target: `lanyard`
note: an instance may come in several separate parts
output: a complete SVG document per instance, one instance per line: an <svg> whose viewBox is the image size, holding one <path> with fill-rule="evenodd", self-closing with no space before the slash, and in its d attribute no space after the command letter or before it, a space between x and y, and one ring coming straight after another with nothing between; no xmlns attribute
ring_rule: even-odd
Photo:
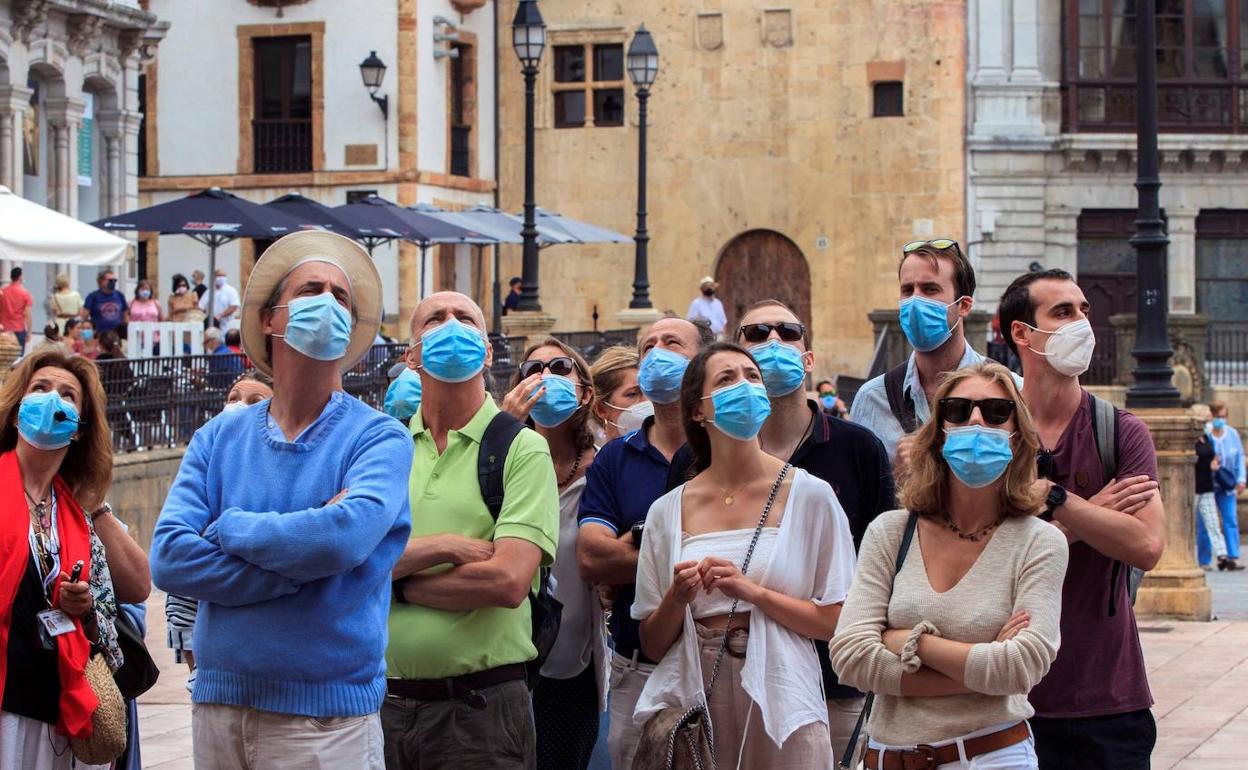
<svg viewBox="0 0 1248 770"><path fill-rule="evenodd" d="M60 573L61 562L59 537L57 527L58 508L55 490L52 490L50 505L50 528L44 532L36 534L34 522L30 524L29 540L32 553L35 558L36 568L43 586L45 597L50 599L53 584Z"/></svg>

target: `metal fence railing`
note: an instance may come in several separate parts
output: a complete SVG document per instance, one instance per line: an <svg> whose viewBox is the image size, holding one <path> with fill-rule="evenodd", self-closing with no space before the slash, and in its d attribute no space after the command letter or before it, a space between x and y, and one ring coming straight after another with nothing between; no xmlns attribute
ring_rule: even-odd
<svg viewBox="0 0 1248 770"><path fill-rule="evenodd" d="M1248 328L1221 328L1211 327L1208 333L1206 355L1206 375L1211 386L1224 386L1248 385Z"/></svg>
<svg viewBox="0 0 1248 770"><path fill-rule="evenodd" d="M630 328L600 331L553 332L553 336L579 351L591 364L602 351L609 347L617 345L636 345L639 328Z"/></svg>

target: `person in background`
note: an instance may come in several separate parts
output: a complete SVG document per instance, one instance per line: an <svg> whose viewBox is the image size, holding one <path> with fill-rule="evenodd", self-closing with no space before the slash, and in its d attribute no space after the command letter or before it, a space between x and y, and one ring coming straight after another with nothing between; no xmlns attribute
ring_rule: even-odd
<svg viewBox="0 0 1248 770"><path fill-rule="evenodd" d="M389 373L391 382L387 389L383 403L383 411L406 425L419 409L422 392L421 383L418 371L411 369L405 361L401 361L393 366Z"/></svg>
<svg viewBox="0 0 1248 770"><path fill-rule="evenodd" d="M558 484L560 517L558 548L552 572L555 598L563 604L561 625L553 647L542 667L533 690L537 767L586 770L598 736L599 715L606 702L606 645L601 610L593 586L579 579L576 561L577 515L586 471L591 467L596 451L589 421L592 392L589 366L577 351L552 336L526 350L511 389L501 407L515 418L528 423L548 442Z"/></svg>
<svg viewBox="0 0 1248 770"><path fill-rule="evenodd" d="M50 350L58 350L68 355L73 353L71 345L63 339L55 322L49 322L44 329L44 341L34 348L35 351Z"/></svg>
<svg viewBox="0 0 1248 770"><path fill-rule="evenodd" d="M84 304L80 294L71 288L70 276L63 273L58 273L55 279L54 290L49 299L49 314L54 317L59 330L63 335L67 320L79 318Z"/></svg>
<svg viewBox="0 0 1248 770"><path fill-rule="evenodd" d="M832 664L842 681L877 695L867 728L871 739L864 763L868 770L905 767L1036 769L1037 758L1027 720L1035 713L1026 696L1053 664L1060 643L1061 589L1068 557L1064 535L1038 517L1044 506L1044 489L1035 483L1039 436L1008 370L992 361L947 374L935 395L933 417L915 437L910 471L900 498L907 509L885 513L870 525L862 546L860 565L831 645Z"/></svg>
<svg viewBox="0 0 1248 770"><path fill-rule="evenodd" d="M1198 539L1197 546L1198 562L1203 570L1212 570L1211 559L1216 556L1218 571L1228 570L1227 545L1222 530L1220 516L1215 497L1214 474L1220 466L1211 437L1206 433L1202 433L1195 442L1195 510L1197 517ZM1244 569L1237 563L1231 570Z"/></svg>
<svg viewBox="0 0 1248 770"><path fill-rule="evenodd" d="M722 301L715 297L718 287L717 282L710 276L706 276L700 282L700 296L696 297L691 301L686 317L690 322L705 321L715 339L722 339L727 325L727 321Z"/></svg>
<svg viewBox="0 0 1248 770"><path fill-rule="evenodd" d="M218 268L215 273L214 280L214 292L209 293L213 298L213 307L208 309L208 300L202 295L198 308L211 316L211 326L223 329L227 329L236 324L235 315L239 311L240 299L237 289L229 285L225 269Z"/></svg>
<svg viewBox="0 0 1248 770"><path fill-rule="evenodd" d="M198 313L198 298L192 291L189 283L185 276L179 273L174 275L172 281L172 291L167 300L167 316L170 321L177 322L191 322L199 319L190 317L192 313Z"/></svg>
<svg viewBox="0 0 1248 770"><path fill-rule="evenodd" d="M96 361L119 360L124 360L126 357L122 350L121 340L116 331L109 331L101 335L99 339L99 351L95 357Z"/></svg>
<svg viewBox="0 0 1248 770"><path fill-rule="evenodd" d="M13 333L16 337L24 356L29 332L33 325L32 318L33 299L23 282L23 271L21 267L13 267L10 272L10 282L0 293L0 329Z"/></svg>
<svg viewBox="0 0 1248 770"><path fill-rule="evenodd" d="M820 408L832 417L846 419L850 416L844 402L838 398L835 385L831 380L820 380L816 385L816 392Z"/></svg>
<svg viewBox="0 0 1248 770"><path fill-rule="evenodd" d="M67 319L66 326L65 342L69 344L75 354L90 358L94 358L98 353L99 348L92 323L89 319Z"/></svg>
<svg viewBox="0 0 1248 770"><path fill-rule="evenodd" d="M151 282L146 279L142 279L137 284L134 297L129 306L129 321L156 323L165 320L163 309L154 293ZM154 332L154 355L160 356L160 342L159 335Z"/></svg>
<svg viewBox="0 0 1248 770"><path fill-rule="evenodd" d="M504 300L502 314L505 315L516 309L519 303L522 290L522 279L517 276L511 278L509 282L509 290L507 295Z"/></svg>
<svg viewBox="0 0 1248 770"><path fill-rule="evenodd" d="M1227 422L1228 410L1226 403L1218 401L1210 404L1212 419L1206 427L1206 432L1211 438L1220 468L1213 475L1215 501L1221 517L1227 556L1225 566L1219 565L1223 569L1234 571L1243 569L1239 562L1240 554L1240 535L1237 516L1238 496L1244 492L1246 479L1244 448L1239 432ZM1203 563L1209 562L1210 538L1202 519L1198 519L1198 555L1204 557Z"/></svg>
<svg viewBox="0 0 1248 770"><path fill-rule="evenodd" d="M208 363L208 381L211 387L224 389L228 383L232 382L244 369L243 356L231 350L226 344L221 329L210 327L204 331L204 339L203 343L205 351L210 357Z"/></svg>
<svg viewBox="0 0 1248 770"><path fill-rule="evenodd" d="M89 319L96 333L115 330L128 320L128 305L124 296L117 288L117 277L113 270L106 268L97 273L97 290L91 292L85 300L81 315L84 319Z"/></svg>
<svg viewBox="0 0 1248 770"><path fill-rule="evenodd" d="M196 295L197 303L207 293L208 289L204 282L205 276L203 271L196 269L192 274L192 278L193 284L192 288Z"/></svg>
<svg viewBox="0 0 1248 770"><path fill-rule="evenodd" d="M172 594L166 596L165 609L167 632L167 644L174 652L175 662L185 663L188 669L187 689L192 692L195 679L195 664L193 648L193 633L198 610L198 601ZM231 386L222 413L231 413L272 398L272 380L258 370L241 375Z"/></svg>
<svg viewBox="0 0 1248 770"><path fill-rule="evenodd" d="M706 346L690 361L680 392L682 423L694 458L692 479L656 500L648 515L637 570L636 599L631 609L646 655L660 662L647 681L636 708L636 719L643 723L664 708L688 709L706 700L712 726L714 754L723 766L781 770L832 767L832 750L818 660L810 639L831 639L854 573L853 541L846 518L829 484L764 451L756 438L771 410L761 367L743 347L723 342Z"/></svg>
<svg viewBox="0 0 1248 770"><path fill-rule="evenodd" d="M641 428L646 418L654 415L654 407L642 391L638 383L639 356L635 347L619 345L610 347L603 351L590 367L593 398L590 409L603 431L601 445Z"/></svg>

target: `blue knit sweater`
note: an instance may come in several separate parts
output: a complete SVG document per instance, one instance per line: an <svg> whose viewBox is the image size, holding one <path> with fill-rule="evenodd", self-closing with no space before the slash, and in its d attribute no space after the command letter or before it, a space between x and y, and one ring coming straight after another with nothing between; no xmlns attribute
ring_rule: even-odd
<svg viewBox="0 0 1248 770"><path fill-rule="evenodd" d="M332 400L305 444L276 440L266 428L268 401L212 419L193 436L153 534L151 562L154 583L165 591L201 601L193 642L198 671L192 696L193 702L226 704L310 717L358 716L379 711L383 698L391 570L408 540L411 525L407 489L413 443L401 424L349 396ZM346 488L348 495L334 506L325 504Z"/></svg>

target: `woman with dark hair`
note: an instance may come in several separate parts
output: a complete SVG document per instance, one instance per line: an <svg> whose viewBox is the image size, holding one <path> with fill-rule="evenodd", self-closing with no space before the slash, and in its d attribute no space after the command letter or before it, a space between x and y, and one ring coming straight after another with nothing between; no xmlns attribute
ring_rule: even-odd
<svg viewBox="0 0 1248 770"><path fill-rule="evenodd" d="M680 404L696 475L655 502L649 511L640 553L633 617L641 621L641 646L648 657L661 661L645 686L635 714L643 722L666 708L689 709L705 702L711 722L715 755L724 767L784 769L831 767L832 757L820 668L811 638L831 639L853 575L855 554L848 522L829 484L762 451L756 437L771 408L758 364L746 350L729 343L712 343L691 360L682 382ZM658 722L646 726L647 735L654 735Z"/></svg>
<svg viewBox="0 0 1248 770"><path fill-rule="evenodd" d="M586 472L597 454L589 421L592 390L588 364L576 350L552 336L526 350L516 373L513 389L504 397L503 410L528 423L548 442L559 489L560 523L559 544L551 574L555 582L555 596L564 606L558 635L532 693L537 740L537 767L586 769L598 735L600 712L605 708L607 653L601 611L593 587L579 578L576 555L577 515Z"/></svg>
<svg viewBox="0 0 1248 770"><path fill-rule="evenodd" d="M936 392L934 416L917 434L901 499L907 509L882 514L870 525L862 545L859 570L830 648L832 664L842 682L876 695L868 726L870 737L866 768L926 766L956 768L1036 768L1038 761L1027 720L1034 714L1027 694L1044 676L1057 654L1063 582L1068 558L1068 545L1060 529L1039 517L1045 507L1043 487L1035 482L1039 436L1009 371L998 363L982 363L950 373Z"/></svg>
<svg viewBox="0 0 1248 770"><path fill-rule="evenodd" d="M97 515L109 519L109 531L121 528L102 505L112 477L112 450L104 410L105 396L93 362L52 349L32 353L11 372L0 391L0 618L5 625L0 631L0 769L43 770L69 768L73 762L67 739L89 737L97 700L83 674L93 645L99 645L114 671L122 662L115 629L116 599L101 534L95 525ZM143 600L141 575L127 576L125 601Z"/></svg>
<svg viewBox="0 0 1248 770"><path fill-rule="evenodd" d="M200 313L198 306L198 295L192 291L189 282L185 276L179 273L174 275L172 281L172 292L167 300L168 308L167 316L170 321L177 322L186 322L198 320L190 316L194 313Z"/></svg>

